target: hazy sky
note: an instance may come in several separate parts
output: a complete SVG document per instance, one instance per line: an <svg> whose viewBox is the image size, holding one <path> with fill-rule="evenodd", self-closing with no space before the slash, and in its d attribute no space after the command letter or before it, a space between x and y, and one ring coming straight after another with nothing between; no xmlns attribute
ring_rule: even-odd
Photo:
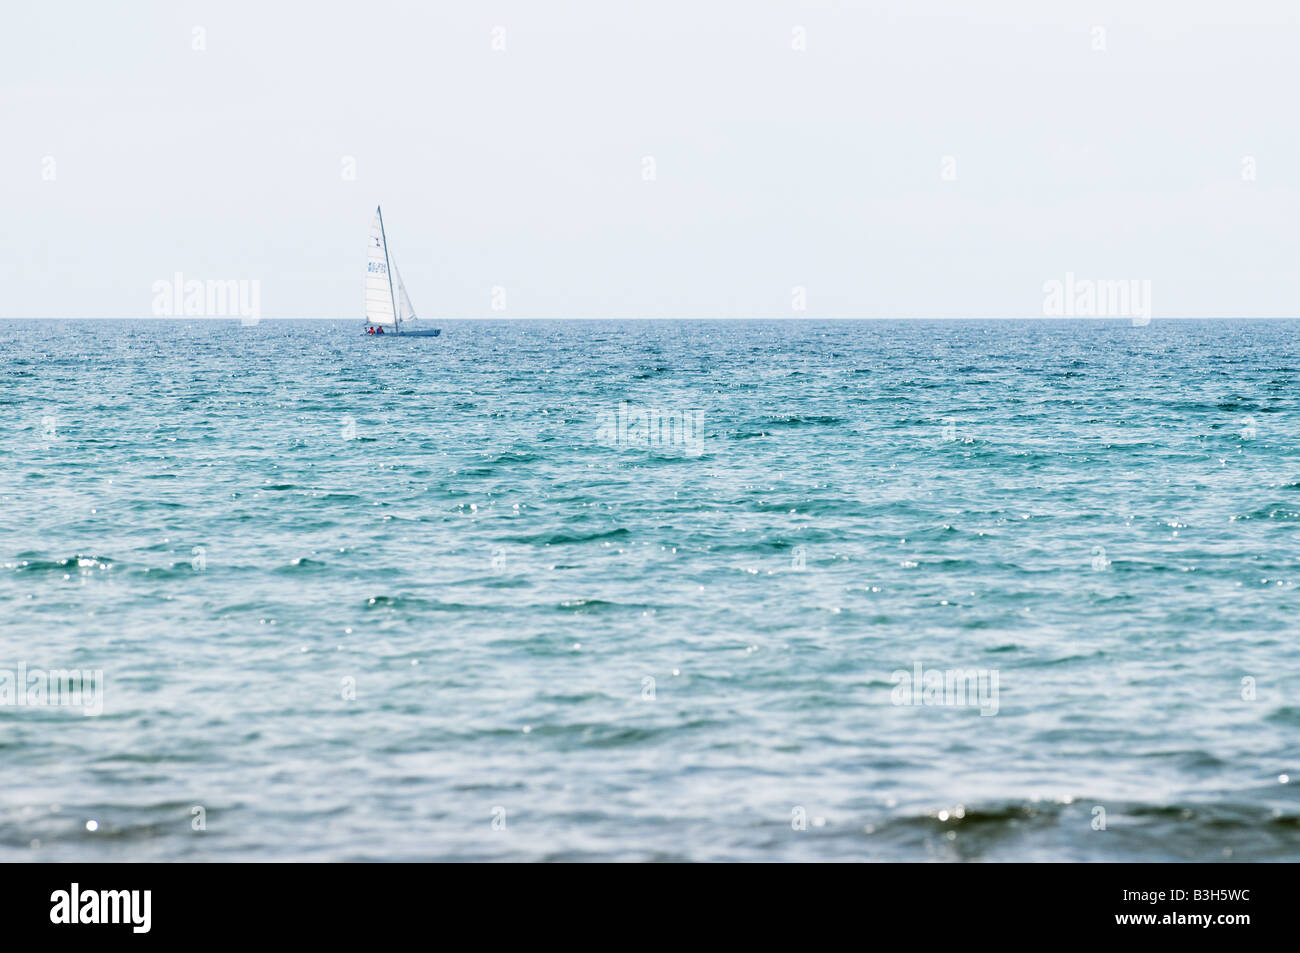
<svg viewBox="0 0 1300 953"><path fill-rule="evenodd" d="M5 5L0 53L0 317L149 316L158 279L258 279L263 317L360 317L366 238L374 206L382 201L390 242L418 312L428 317L821 317L1042 315L1045 280L1077 278L1151 280L1155 316L1300 315L1300 4L1285 2L977 2L541 2L46 2ZM806 288L807 311L792 311L794 287ZM506 310L492 310L493 288L504 288Z"/></svg>

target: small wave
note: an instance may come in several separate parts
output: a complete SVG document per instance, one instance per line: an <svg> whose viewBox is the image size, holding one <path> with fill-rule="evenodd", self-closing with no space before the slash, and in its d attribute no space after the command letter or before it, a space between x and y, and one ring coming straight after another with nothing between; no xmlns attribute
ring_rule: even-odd
<svg viewBox="0 0 1300 953"><path fill-rule="evenodd" d="M516 538L514 542L536 544L545 546L564 545L614 539L626 538L632 535L628 529L620 528L586 534L572 534L560 533Z"/></svg>
<svg viewBox="0 0 1300 953"><path fill-rule="evenodd" d="M635 606L598 599L575 599L561 602L556 607L557 611L568 612L578 614L587 614L615 609L638 609L642 606Z"/></svg>
<svg viewBox="0 0 1300 953"><path fill-rule="evenodd" d="M541 458L536 454L524 451L505 451L483 462L490 466L538 462Z"/></svg>
<svg viewBox="0 0 1300 953"><path fill-rule="evenodd" d="M762 425L769 427L834 426L844 423L844 418L828 415L794 415L769 416L762 419Z"/></svg>
<svg viewBox="0 0 1300 953"><path fill-rule="evenodd" d="M278 567L273 571L278 574L289 574L303 572L314 572L328 567L325 562L311 559L307 557L300 557L293 560L290 564Z"/></svg>
<svg viewBox="0 0 1300 953"><path fill-rule="evenodd" d="M1286 522L1300 520L1300 512L1281 504L1276 504L1258 508L1247 513L1238 515L1237 519L1258 520L1268 520Z"/></svg>
<svg viewBox="0 0 1300 953"><path fill-rule="evenodd" d="M1272 723L1290 726L1295 726L1300 727L1300 707L1294 706L1283 706L1276 709L1267 716L1266 720Z"/></svg>
<svg viewBox="0 0 1300 953"><path fill-rule="evenodd" d="M4 569L11 569L15 572L58 572L65 573L71 570L87 571L112 569L115 561L109 557L103 557L86 554L77 554L70 557L55 560L23 558L2 564Z"/></svg>

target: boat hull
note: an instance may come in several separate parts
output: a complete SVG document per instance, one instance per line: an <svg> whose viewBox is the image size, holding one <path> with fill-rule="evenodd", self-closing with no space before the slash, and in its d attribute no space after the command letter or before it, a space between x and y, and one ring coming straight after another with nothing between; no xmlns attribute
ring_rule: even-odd
<svg viewBox="0 0 1300 953"><path fill-rule="evenodd" d="M386 332L383 334L365 334L364 336L370 338L403 338L426 337L440 337L440 329L429 329L427 330L396 332Z"/></svg>

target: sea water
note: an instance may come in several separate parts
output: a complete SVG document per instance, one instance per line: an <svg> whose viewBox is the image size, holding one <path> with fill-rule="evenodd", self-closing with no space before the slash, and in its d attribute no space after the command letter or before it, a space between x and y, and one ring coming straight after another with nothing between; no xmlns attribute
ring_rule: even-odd
<svg viewBox="0 0 1300 953"><path fill-rule="evenodd" d="M0 758L0 860L1283 860L1300 858L1300 323L1292 321L682 321L445 321L441 339L366 338L358 322L0 321Z"/></svg>

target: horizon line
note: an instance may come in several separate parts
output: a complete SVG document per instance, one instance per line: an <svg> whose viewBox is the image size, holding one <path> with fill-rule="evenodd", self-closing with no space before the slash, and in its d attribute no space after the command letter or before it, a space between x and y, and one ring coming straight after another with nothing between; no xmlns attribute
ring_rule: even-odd
<svg viewBox="0 0 1300 953"><path fill-rule="evenodd" d="M1029 321L1056 322L1103 321L1132 322L1132 315L1096 316L995 315L859 316L700 316L684 317L660 316L612 317L571 316L567 317L537 316L450 317L444 316L420 318L421 323L440 321L474 322L525 321L785 321L789 322L830 321ZM0 316L0 321L136 321L181 322L191 321L242 322L246 318L236 315L205 315L183 316L172 315L44 316ZM1178 315L1152 316L1148 321L1260 320L1300 320L1300 314L1292 315ZM363 317L282 316L260 316L255 322L275 321L366 322Z"/></svg>

